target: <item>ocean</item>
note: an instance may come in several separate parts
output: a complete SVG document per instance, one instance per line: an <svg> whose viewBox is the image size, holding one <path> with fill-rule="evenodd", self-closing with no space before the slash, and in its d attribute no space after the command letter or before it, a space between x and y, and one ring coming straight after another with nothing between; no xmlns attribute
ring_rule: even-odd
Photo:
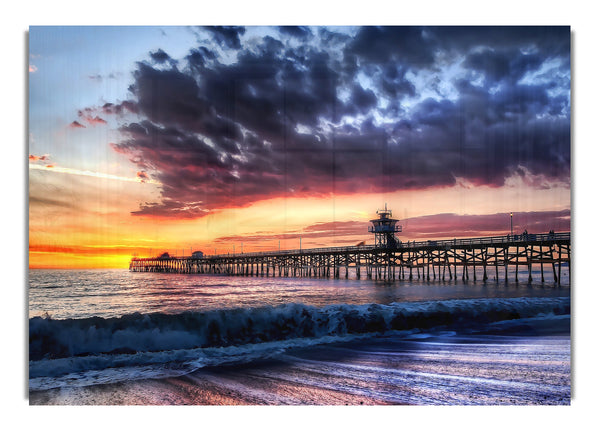
<svg viewBox="0 0 600 431"><path fill-rule="evenodd" d="M499 280L408 280L384 281L347 279L252 277L191 274L133 273L126 270L29 270L29 404L104 405L569 405L571 400L571 294L567 267L562 268L562 286L554 284L552 274L545 274L545 284L536 270L529 284L526 270L515 283L513 274Z"/></svg>

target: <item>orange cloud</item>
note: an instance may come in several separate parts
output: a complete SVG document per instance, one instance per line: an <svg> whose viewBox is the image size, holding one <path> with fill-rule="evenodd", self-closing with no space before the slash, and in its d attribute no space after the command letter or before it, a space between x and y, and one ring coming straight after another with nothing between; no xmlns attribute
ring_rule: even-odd
<svg viewBox="0 0 600 431"><path fill-rule="evenodd" d="M144 183L145 182L150 179L146 172L144 171L138 171L136 175L139 180Z"/></svg>
<svg viewBox="0 0 600 431"><path fill-rule="evenodd" d="M80 255L94 255L117 254L122 254L130 256L134 253L139 251L140 247L135 247L123 245L108 246L104 245L96 246L68 245L40 244L29 244L29 252L61 253L72 253Z"/></svg>
<svg viewBox="0 0 600 431"><path fill-rule="evenodd" d="M102 124L107 124L107 122L105 120L98 116L94 116L96 117L87 117L85 118L88 123L93 125Z"/></svg>
<svg viewBox="0 0 600 431"><path fill-rule="evenodd" d="M49 159L49 157L48 155L38 156L31 154L29 156L29 161L32 162L41 161L45 161Z"/></svg>

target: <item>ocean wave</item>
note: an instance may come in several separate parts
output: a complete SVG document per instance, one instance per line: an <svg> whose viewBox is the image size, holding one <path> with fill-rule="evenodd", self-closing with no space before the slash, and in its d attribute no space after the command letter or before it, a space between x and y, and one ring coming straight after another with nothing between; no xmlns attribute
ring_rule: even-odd
<svg viewBox="0 0 600 431"><path fill-rule="evenodd" d="M416 337L424 333L445 330L478 330L496 322L510 321L517 322L533 318L554 319L558 316L564 319L570 314L570 297L555 298L515 298L471 299L382 304L349 305L343 304L315 307L298 303L245 309L241 308L174 314L131 314L116 318L91 318L56 320L49 317L34 317L29 320L29 388L34 391L66 386L81 386L147 378L160 378L185 374L204 367L243 363L271 357L290 349L328 343L349 341L381 334L399 334L405 337Z"/></svg>
<svg viewBox="0 0 600 431"><path fill-rule="evenodd" d="M332 305L319 308L298 303L245 309L241 308L174 314L153 313L149 314L131 314L116 318L92 318L55 320L51 318L34 317L29 320L29 361L96 355L113 355L132 354L202 348L236 346L302 338L311 338L385 332L391 330L419 330L437 327L462 328L475 328L484 324L499 321L524 318L551 313L557 315L570 314L570 298L513 298L473 299L381 304L350 305L346 304Z"/></svg>
<svg viewBox="0 0 600 431"><path fill-rule="evenodd" d="M54 359L44 359L30 362L29 371L29 391L36 391L62 387L85 386L143 379L175 377L190 373L201 368L239 364L268 359L290 349L311 347L310 346L353 341L370 336L370 333L353 335L295 339L237 346L187 349L153 352L141 352L133 354L104 354ZM409 335L413 331L393 331L404 336Z"/></svg>

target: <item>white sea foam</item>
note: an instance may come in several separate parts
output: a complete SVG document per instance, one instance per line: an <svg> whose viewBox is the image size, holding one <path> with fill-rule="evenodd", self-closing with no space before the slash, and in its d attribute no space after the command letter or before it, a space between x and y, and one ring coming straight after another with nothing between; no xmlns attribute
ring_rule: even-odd
<svg viewBox="0 0 600 431"><path fill-rule="evenodd" d="M461 330L473 330L494 322L549 316L567 316L570 312L570 297L556 298L508 298L451 300L404 303L351 305L331 305L319 308L300 304L291 304L245 309L231 309L175 314L134 314L116 318L94 318L57 320L37 317L30 319L30 390L60 386L67 383L83 385L111 381L185 374L202 367L245 362L271 357L292 348L342 341L398 331L414 336L432 329Z"/></svg>

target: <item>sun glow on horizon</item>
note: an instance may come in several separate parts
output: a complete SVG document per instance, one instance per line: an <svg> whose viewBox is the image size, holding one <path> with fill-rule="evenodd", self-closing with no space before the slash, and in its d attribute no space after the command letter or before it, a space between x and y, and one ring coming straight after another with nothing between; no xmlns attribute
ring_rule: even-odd
<svg viewBox="0 0 600 431"><path fill-rule="evenodd" d="M86 224L93 226L95 220L111 221L103 230L67 236L69 218L63 228L59 224L53 235L47 227L45 236L38 236L36 229L30 232L30 268L127 268L132 256L151 257L168 251L171 255L184 256L200 249L206 255L292 249L299 249L301 240L303 249L332 246L351 245L372 239L367 230L370 219L375 216L375 211L386 203L404 229L399 238L404 241L449 237L471 237L503 234L509 224L489 228L463 225L464 236L454 231L457 227L451 227L448 218L471 220L482 219L491 215L513 211L515 215L515 228L525 228L527 220L519 220L518 215L540 210L540 203L545 202L544 210L550 212L568 209L562 202L568 201L569 191L565 190L560 200L548 200L558 192L523 188L493 188L472 186L469 191L470 200L465 199L462 185L437 189L376 194L358 194L311 198L277 198L261 201L243 208L226 208L197 219L160 218L160 224L153 217L133 215L126 210L108 219L100 215L93 216ZM569 214L556 216L555 220L567 225L571 219ZM510 210L505 207L506 200L514 203ZM434 225L428 220L436 216ZM112 234L101 234L104 229ZM74 222L80 216L73 214ZM438 223L446 223L446 229Z"/></svg>
<svg viewBox="0 0 600 431"><path fill-rule="evenodd" d="M514 213L514 229L553 229L570 227L571 207L570 30L565 26L513 27L281 27L267 26L219 28L215 27L80 27L32 26L29 35L30 56L28 129L29 267L126 267L132 255L187 254L197 250L212 254L275 250L348 245L374 240L368 232L369 221L386 202L403 228L400 241L501 234L511 227L509 213Z"/></svg>

